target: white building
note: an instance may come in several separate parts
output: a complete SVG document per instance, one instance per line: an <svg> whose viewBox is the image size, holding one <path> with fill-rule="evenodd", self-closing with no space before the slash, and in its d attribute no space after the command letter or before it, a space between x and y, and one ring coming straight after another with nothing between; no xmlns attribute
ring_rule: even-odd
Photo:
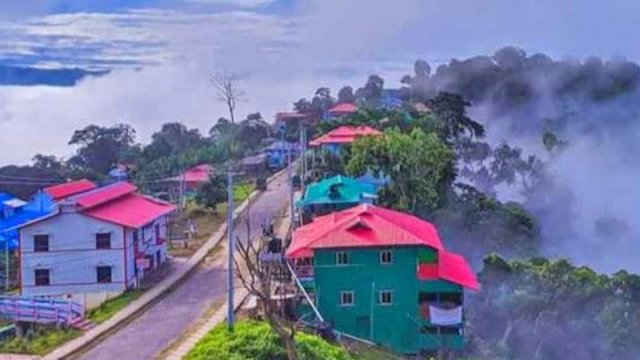
<svg viewBox="0 0 640 360"><path fill-rule="evenodd" d="M20 229L20 266L21 276L20 287L21 295L61 297L74 300L90 308L129 289L136 288L146 273L152 270L167 259L167 216L176 209L173 205L137 194L135 186L124 181L66 198L57 204L57 209L51 214L23 225Z"/></svg>

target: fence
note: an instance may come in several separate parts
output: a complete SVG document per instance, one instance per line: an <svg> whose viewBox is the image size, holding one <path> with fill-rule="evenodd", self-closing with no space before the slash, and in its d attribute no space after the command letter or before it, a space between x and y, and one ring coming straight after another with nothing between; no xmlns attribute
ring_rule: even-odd
<svg viewBox="0 0 640 360"><path fill-rule="evenodd" d="M72 301L42 298L26 297L18 297L0 296L0 318L4 318L13 321L19 321L41 323L48 323L69 324L73 319L84 317L84 307L81 305Z"/></svg>

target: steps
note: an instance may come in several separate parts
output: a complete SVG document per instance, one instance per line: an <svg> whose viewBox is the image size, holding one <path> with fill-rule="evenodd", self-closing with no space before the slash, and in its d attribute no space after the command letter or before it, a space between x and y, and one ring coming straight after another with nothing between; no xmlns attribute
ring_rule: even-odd
<svg viewBox="0 0 640 360"><path fill-rule="evenodd" d="M86 318L82 317L76 317L69 322L69 325L74 328L79 330L86 331L90 330L91 328L95 327L95 324L90 320Z"/></svg>

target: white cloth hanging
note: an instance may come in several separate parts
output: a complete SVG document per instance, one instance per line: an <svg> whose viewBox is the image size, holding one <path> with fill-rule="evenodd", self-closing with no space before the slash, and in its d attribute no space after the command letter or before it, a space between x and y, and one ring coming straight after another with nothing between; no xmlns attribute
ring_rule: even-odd
<svg viewBox="0 0 640 360"><path fill-rule="evenodd" d="M462 323L462 315L463 311L461 306L451 309L444 309L431 305L429 307L430 317L430 321L433 325L448 326L454 325L458 325Z"/></svg>

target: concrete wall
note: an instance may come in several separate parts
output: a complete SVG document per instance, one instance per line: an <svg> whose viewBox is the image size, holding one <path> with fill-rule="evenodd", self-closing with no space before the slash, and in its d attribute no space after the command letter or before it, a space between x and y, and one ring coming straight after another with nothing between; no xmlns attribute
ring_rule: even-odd
<svg viewBox="0 0 640 360"><path fill-rule="evenodd" d="M82 294L91 293L104 293L103 297L113 297L125 290L124 243L124 237L125 231L123 227L75 213L64 213L20 229L21 285L22 295L44 296L77 297L87 298ZM96 266L112 266L112 283L106 284L97 284ZM49 252L34 252L34 237L38 234L49 234ZM37 268L50 269L50 286L35 286L35 272ZM97 233L107 232L111 234L111 249L103 250L97 250L95 237ZM127 247L132 247L129 241ZM133 254L130 249L127 254Z"/></svg>

